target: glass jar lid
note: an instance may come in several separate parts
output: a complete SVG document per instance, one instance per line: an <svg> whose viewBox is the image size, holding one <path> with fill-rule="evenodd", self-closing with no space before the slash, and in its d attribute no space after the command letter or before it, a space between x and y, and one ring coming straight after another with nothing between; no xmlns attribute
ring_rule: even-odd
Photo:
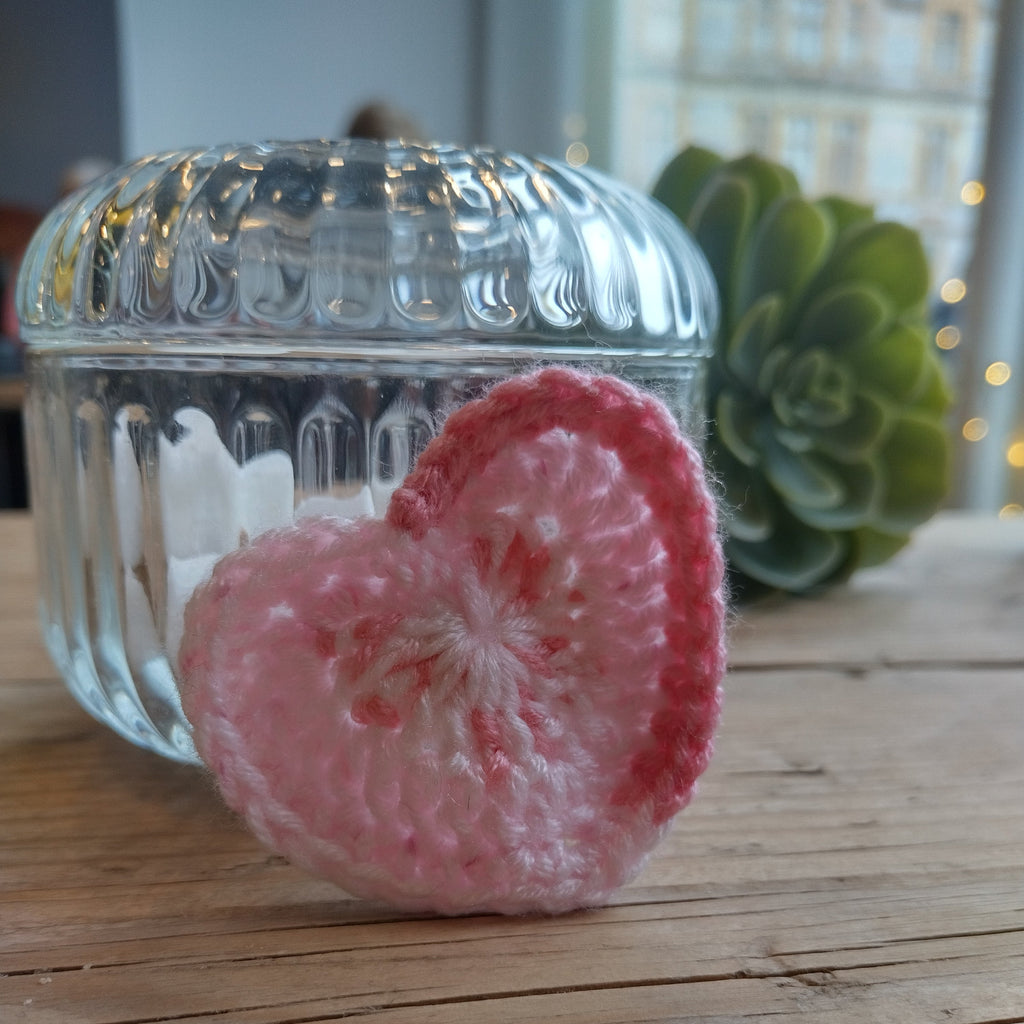
<svg viewBox="0 0 1024 1024"><path fill-rule="evenodd" d="M16 298L25 341L31 346L110 344L128 338L181 345L274 347L284 338L317 348L372 348L390 337L427 345L503 344L549 351L586 349L693 357L707 355L718 319L714 281L699 249L678 222L656 201L593 170L480 148L428 147L365 140L319 141L223 147L150 156L112 171L56 206L40 227L23 262Z"/></svg>

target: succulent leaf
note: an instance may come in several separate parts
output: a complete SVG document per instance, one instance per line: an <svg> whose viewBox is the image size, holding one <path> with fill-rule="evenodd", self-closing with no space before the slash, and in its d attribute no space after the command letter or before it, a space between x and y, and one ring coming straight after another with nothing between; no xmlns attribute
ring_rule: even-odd
<svg viewBox="0 0 1024 1024"><path fill-rule="evenodd" d="M936 418L941 418L952 404L953 396L941 365L936 360L930 359L926 368L926 375L914 405L915 409L921 413Z"/></svg>
<svg viewBox="0 0 1024 1024"><path fill-rule="evenodd" d="M729 559L731 566L746 576L770 587L797 592L808 590L828 580L842 568L850 549L851 542L848 536L839 532L812 528L785 513L775 524L770 542L749 542L732 536L730 544Z"/></svg>
<svg viewBox="0 0 1024 1024"><path fill-rule="evenodd" d="M894 426L879 454L886 464L889 485L875 524L886 532L905 534L937 512L948 490L949 483L947 473L935 473L936 466L946 467L949 436L934 419L907 413Z"/></svg>
<svg viewBox="0 0 1024 1024"><path fill-rule="evenodd" d="M902 403L912 403L923 393L930 379L929 371L933 362L926 333L920 325L900 323L881 335L877 334L848 350L845 361L857 376L864 387L875 389Z"/></svg>
<svg viewBox="0 0 1024 1024"><path fill-rule="evenodd" d="M834 476L842 481L843 499L831 507L818 509L805 505L799 509L798 517L809 526L827 530L842 531L854 530L872 521L876 514L885 490L885 473L876 459L844 465L833 465Z"/></svg>
<svg viewBox="0 0 1024 1024"><path fill-rule="evenodd" d="M830 250L834 232L831 218L813 204L798 196L782 196L771 204L763 213L743 257L734 298L734 312L742 312L763 296L776 293L787 303L791 303L802 291Z"/></svg>
<svg viewBox="0 0 1024 1024"><path fill-rule="evenodd" d="M815 448L815 438L807 431L798 427L789 427L775 421L773 428L776 438L784 445L792 451L796 453L812 452Z"/></svg>
<svg viewBox="0 0 1024 1024"><path fill-rule="evenodd" d="M721 305L724 310L732 306L737 264L746 244L756 213L756 193L750 182L737 175L716 175L700 193L687 220L695 239L702 249L718 285Z"/></svg>
<svg viewBox="0 0 1024 1024"><path fill-rule="evenodd" d="M758 376L757 390L763 402L769 403L776 387L782 384L787 380L788 374L794 355L793 349L780 344L766 354Z"/></svg>
<svg viewBox="0 0 1024 1024"><path fill-rule="evenodd" d="M792 172L757 155L726 161L707 150L690 149L676 157L660 180L656 193L693 232L708 256L723 303L718 346L708 374L708 405L713 418L707 456L723 487L727 513L726 553L740 590L755 584L798 592L845 579L860 566L882 562L906 544L911 530L938 510L949 485L950 440L944 419L952 398L923 313L929 270L918 234L902 225L876 221L871 207L836 196L811 202L801 196Z"/></svg>
<svg viewBox="0 0 1024 1024"><path fill-rule="evenodd" d="M720 449L712 459L720 473L725 487L723 502L735 511L729 522L730 537L736 539L753 543L760 543L770 539L775 530L777 500L764 480L759 475L746 474L728 451Z"/></svg>
<svg viewBox="0 0 1024 1024"><path fill-rule="evenodd" d="M739 462L747 466L756 466L761 458L760 449L756 441L757 421L757 414L749 402L745 402L732 391L724 390L718 396L714 412L718 435L721 442Z"/></svg>
<svg viewBox="0 0 1024 1024"><path fill-rule="evenodd" d="M817 203L829 213L833 219L837 231L842 231L854 224L874 219L874 207L840 196L833 195L820 198Z"/></svg>
<svg viewBox="0 0 1024 1024"><path fill-rule="evenodd" d="M760 217L768 207L781 197L799 194L798 180L793 172L786 167L755 154L748 154L729 162L730 171L750 181L757 197L757 213Z"/></svg>
<svg viewBox="0 0 1024 1024"><path fill-rule="evenodd" d="M756 389L764 360L777 342L783 304L781 296L772 294L764 296L751 305L746 311L729 337L723 340L725 347L725 361L728 369L734 377L749 389Z"/></svg>
<svg viewBox="0 0 1024 1024"><path fill-rule="evenodd" d="M830 349L841 352L849 345L867 339L892 319L891 307L880 289L862 282L849 282L820 292L808 303L795 332L798 344L803 348L813 344L827 344Z"/></svg>
<svg viewBox="0 0 1024 1024"><path fill-rule="evenodd" d="M723 163L723 158L709 150L699 147L688 147L673 158L662 172L653 189L653 196L674 212L691 209L700 190L710 173Z"/></svg>
<svg viewBox="0 0 1024 1024"><path fill-rule="evenodd" d="M824 289L840 283L856 281L874 284L900 310L918 310L926 299L929 283L928 263L918 233L903 225L891 222L871 222L861 221L852 225L838 237L835 249L816 283L818 289Z"/></svg>
<svg viewBox="0 0 1024 1024"><path fill-rule="evenodd" d="M771 405L780 422L790 427L800 426L815 430L839 425L849 417L856 395L853 374L842 364L832 359L823 349L815 348L796 354L789 362L786 374L780 378L771 395Z"/></svg>
<svg viewBox="0 0 1024 1024"><path fill-rule="evenodd" d="M841 481L824 460L811 453L794 451L777 437L773 431L762 431L763 468L765 477L791 510L795 508L807 508L818 510L832 508L841 502L845 495Z"/></svg>
<svg viewBox="0 0 1024 1024"><path fill-rule="evenodd" d="M887 405L871 394L861 391L856 395L853 408L843 421L818 430L814 439L818 449L840 462L856 462L866 457L879 446L892 422Z"/></svg>
<svg viewBox="0 0 1024 1024"><path fill-rule="evenodd" d="M905 533L893 534L880 531L872 527L863 527L852 532L855 567L869 567L882 564L906 546L911 536Z"/></svg>

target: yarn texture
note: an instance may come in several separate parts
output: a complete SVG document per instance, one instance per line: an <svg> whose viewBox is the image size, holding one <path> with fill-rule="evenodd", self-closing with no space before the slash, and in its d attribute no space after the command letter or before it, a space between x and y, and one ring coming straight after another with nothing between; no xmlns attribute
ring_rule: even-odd
<svg viewBox="0 0 1024 1024"><path fill-rule="evenodd" d="M385 519L313 520L268 533L221 560L187 605L180 659L183 704L200 754L215 775L224 797L266 845L354 894L404 908L442 912L559 912L600 903L635 874L691 794L710 757L725 664L723 570L713 497L706 486L701 460L661 401L618 379L550 368L507 380L453 413L392 499Z"/></svg>

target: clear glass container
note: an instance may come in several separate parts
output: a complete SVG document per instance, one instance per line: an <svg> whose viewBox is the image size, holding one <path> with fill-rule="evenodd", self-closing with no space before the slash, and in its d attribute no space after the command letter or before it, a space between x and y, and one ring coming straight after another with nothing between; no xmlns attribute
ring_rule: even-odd
<svg viewBox="0 0 1024 1024"><path fill-rule="evenodd" d="M651 199L591 171L489 150L352 140L254 145L152 156L113 171L56 207L41 226L23 262L17 296L29 376L27 423L32 504L40 552L41 617L47 646L74 696L96 717L139 745L185 762L197 759L176 692L175 665L185 602L220 557L263 531L311 514L382 515L389 497L451 409L484 391L493 381L549 361L615 373L656 390L693 435L702 433L703 374L718 316L714 281L696 245L671 215Z"/></svg>

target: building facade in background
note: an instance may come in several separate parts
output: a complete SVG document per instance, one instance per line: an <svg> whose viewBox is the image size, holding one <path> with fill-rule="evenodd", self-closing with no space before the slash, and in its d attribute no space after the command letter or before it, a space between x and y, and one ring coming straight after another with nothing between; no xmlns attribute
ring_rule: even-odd
<svg viewBox="0 0 1024 1024"><path fill-rule="evenodd" d="M612 126L612 173L648 189L665 163L687 143L704 145L730 157L754 150L792 167L808 195L838 193L873 204L880 216L912 224L922 232L938 284L963 273L970 253L975 207L984 192L969 184L980 178L997 13L997 0L616 0Z"/></svg>

